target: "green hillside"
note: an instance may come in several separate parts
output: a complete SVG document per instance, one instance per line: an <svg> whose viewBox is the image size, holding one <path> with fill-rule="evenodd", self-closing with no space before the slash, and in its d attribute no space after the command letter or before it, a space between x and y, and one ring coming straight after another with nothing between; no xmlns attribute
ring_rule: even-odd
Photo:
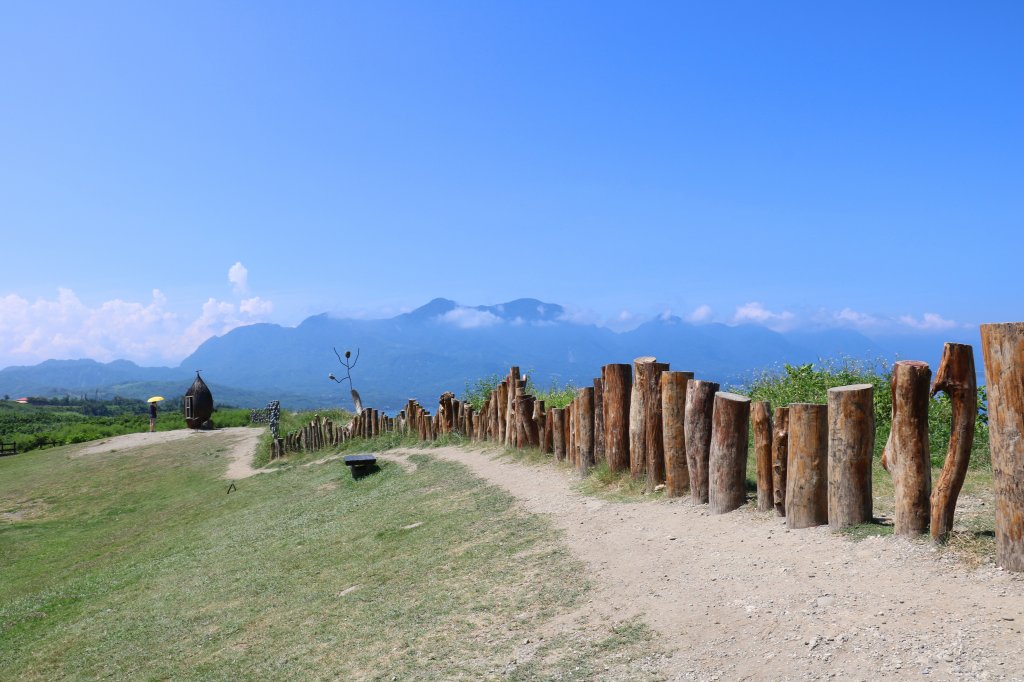
<svg viewBox="0 0 1024 682"><path fill-rule="evenodd" d="M571 559L548 522L520 511L507 494L472 477L462 467L417 456L411 473L387 461L378 473L355 482L341 463L287 468L240 481L229 495L223 479L229 435L208 432L163 445L83 456L79 445L0 459L0 680L113 679L136 680L443 679L644 679L657 650L642 625L573 624L572 612L584 601L589 588L582 565Z"/></svg>

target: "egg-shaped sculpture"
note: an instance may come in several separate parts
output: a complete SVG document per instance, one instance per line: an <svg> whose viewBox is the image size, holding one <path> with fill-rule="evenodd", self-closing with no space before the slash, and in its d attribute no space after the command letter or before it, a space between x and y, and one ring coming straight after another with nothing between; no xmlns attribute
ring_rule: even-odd
<svg viewBox="0 0 1024 682"><path fill-rule="evenodd" d="M212 394L197 370L197 375L193 383L184 396L182 405L184 418L189 428L198 429L211 418L214 406Z"/></svg>

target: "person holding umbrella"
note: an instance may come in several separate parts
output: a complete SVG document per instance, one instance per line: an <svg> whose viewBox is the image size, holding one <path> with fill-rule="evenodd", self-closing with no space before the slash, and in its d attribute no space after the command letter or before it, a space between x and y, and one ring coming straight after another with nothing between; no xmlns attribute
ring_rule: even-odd
<svg viewBox="0 0 1024 682"><path fill-rule="evenodd" d="M153 396L146 401L150 404L150 432L154 432L157 418L157 403L165 399L161 396Z"/></svg>

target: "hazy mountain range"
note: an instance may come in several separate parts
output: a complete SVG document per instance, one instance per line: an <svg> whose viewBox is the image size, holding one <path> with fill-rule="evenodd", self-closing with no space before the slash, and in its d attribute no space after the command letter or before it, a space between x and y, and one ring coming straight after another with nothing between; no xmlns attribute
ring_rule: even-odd
<svg viewBox="0 0 1024 682"><path fill-rule="evenodd" d="M587 385L605 363L628 362L639 355L654 355L672 366L724 384L739 384L759 370L787 363L800 363L838 356L923 359L936 366L945 340L976 343L977 331L968 329L870 338L854 330L837 328L779 333L758 325L690 324L677 317L660 317L625 333L566 320L564 307L527 298L498 305L466 307L446 299L436 299L413 311L385 320L342 319L325 314L310 317L294 328L265 323L237 328L205 342L176 368L142 367L123 359L105 364L90 360L49 360L33 366L8 367L0 371L0 395L21 396L88 395L142 397L158 394L173 399L183 394L199 369L219 403L258 407L276 398L287 408L350 405L347 389L328 380L327 374L345 375L332 349L361 351L353 377L365 403L392 412L411 396L430 406L445 389L461 393L468 382L487 375L504 374L513 363L532 375L540 386L568 381ZM980 345L975 347L980 372Z"/></svg>

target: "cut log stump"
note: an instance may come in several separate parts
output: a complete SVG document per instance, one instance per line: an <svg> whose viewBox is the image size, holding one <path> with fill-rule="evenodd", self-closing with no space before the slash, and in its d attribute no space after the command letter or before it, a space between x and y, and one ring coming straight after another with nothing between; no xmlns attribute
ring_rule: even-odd
<svg viewBox="0 0 1024 682"><path fill-rule="evenodd" d="M828 389L828 520L831 528L838 529L872 521L872 463L875 435L873 387L868 383Z"/></svg>
<svg viewBox="0 0 1024 682"><path fill-rule="evenodd" d="M712 434L712 424L715 394L719 391L719 384L712 382L695 380L688 383L684 418L684 434L692 501L697 504L707 504L709 497L708 469Z"/></svg>
<svg viewBox="0 0 1024 682"><path fill-rule="evenodd" d="M766 401L757 401L751 404L751 421L753 429L757 482L757 507L759 511L771 511L774 507L774 502L772 476L772 414L770 404Z"/></svg>
<svg viewBox="0 0 1024 682"><path fill-rule="evenodd" d="M786 510L787 527L796 529L828 524L827 470L828 464L828 418L826 405L803 403L794 403L789 406L789 423Z"/></svg>
<svg viewBox="0 0 1024 682"><path fill-rule="evenodd" d="M662 429L666 477L666 496L675 497L684 495L689 487L689 478L686 454L684 417L687 383L694 378L692 372L665 371L661 375Z"/></svg>
<svg viewBox="0 0 1024 682"><path fill-rule="evenodd" d="M995 520L996 564L1005 569L1015 571L1024 571L1024 322L980 325L988 399L988 412L995 495Z"/></svg>
<svg viewBox="0 0 1024 682"><path fill-rule="evenodd" d="M709 455L709 506L712 514L723 514L734 510L746 503L746 466L748 454L750 399L744 396L719 391L714 397L712 434Z"/></svg>

